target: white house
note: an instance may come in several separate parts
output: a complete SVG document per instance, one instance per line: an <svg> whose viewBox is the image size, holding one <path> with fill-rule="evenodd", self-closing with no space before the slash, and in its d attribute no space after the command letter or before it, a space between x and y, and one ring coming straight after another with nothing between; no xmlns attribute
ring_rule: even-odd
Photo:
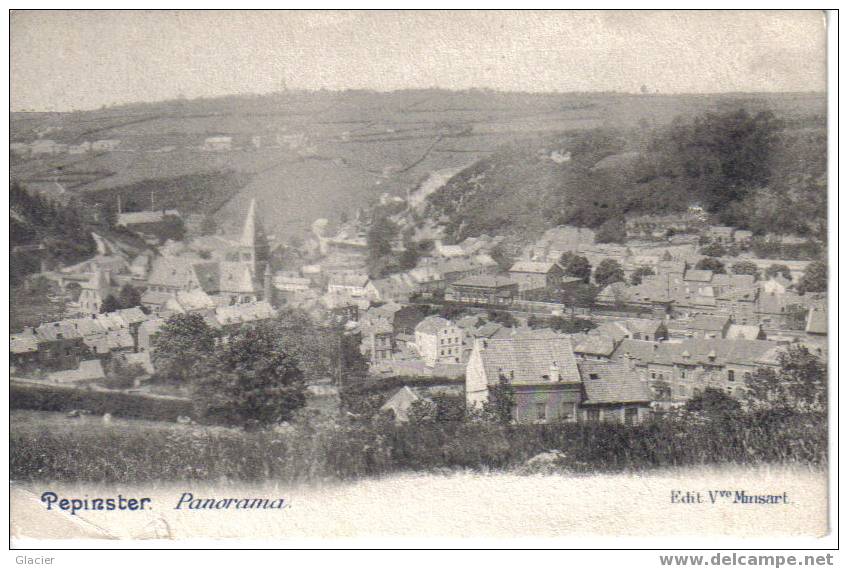
<svg viewBox="0 0 848 569"><path fill-rule="evenodd" d="M464 348L465 330L448 320L439 316L430 316L418 323L415 328L415 345L425 364L432 367L439 363L462 363L464 359Z"/></svg>

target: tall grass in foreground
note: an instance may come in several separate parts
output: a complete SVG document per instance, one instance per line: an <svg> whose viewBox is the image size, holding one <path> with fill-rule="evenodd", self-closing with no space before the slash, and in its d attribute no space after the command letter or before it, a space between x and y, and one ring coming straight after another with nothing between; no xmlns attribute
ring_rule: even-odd
<svg viewBox="0 0 848 569"><path fill-rule="evenodd" d="M285 432L267 431L250 432L199 427L176 430L146 430L132 431L109 429L56 432L44 430L10 434L10 467L12 480L47 480L93 482L133 482L194 480L277 481L286 482L358 478L404 471L429 471L437 469L506 470L517 468L538 453L555 449L563 452L555 467L565 472L603 472L636 471L660 467L717 464L800 463L816 465L827 461L827 424L825 415L769 412L746 415L725 421L710 419L693 422L660 420L634 427L612 424L564 424L503 426L483 423L435 422L396 426L388 423L330 424L318 429L302 426Z"/></svg>

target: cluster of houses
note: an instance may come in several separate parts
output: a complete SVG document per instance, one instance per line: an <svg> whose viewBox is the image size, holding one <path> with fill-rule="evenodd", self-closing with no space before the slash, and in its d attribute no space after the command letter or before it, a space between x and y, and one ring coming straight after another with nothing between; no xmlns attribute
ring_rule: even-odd
<svg viewBox="0 0 848 569"><path fill-rule="evenodd" d="M13 142L9 145L11 154L21 157L27 157L50 156L64 154L83 154L109 152L117 150L120 146L122 140L116 139L106 139L91 141L84 141L77 144L71 144L63 143L50 139L38 139L28 143L24 142Z"/></svg>

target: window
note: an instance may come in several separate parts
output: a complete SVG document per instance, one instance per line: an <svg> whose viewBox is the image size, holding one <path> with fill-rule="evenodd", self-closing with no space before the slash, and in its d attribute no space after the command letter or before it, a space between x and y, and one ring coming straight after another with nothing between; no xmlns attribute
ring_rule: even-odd
<svg viewBox="0 0 848 569"><path fill-rule="evenodd" d="M565 421L571 421L573 418L573 414L574 406L572 403L564 402L561 404L560 418Z"/></svg>
<svg viewBox="0 0 848 569"><path fill-rule="evenodd" d="M685 385L681 384L678 387L679 395L685 397L687 394L687 388Z"/></svg>
<svg viewBox="0 0 848 569"><path fill-rule="evenodd" d="M588 422L600 422L600 409L588 409L586 413L586 417Z"/></svg>
<svg viewBox="0 0 848 569"><path fill-rule="evenodd" d="M535 403L536 412L536 416L537 420L546 420L547 416L546 415L546 407L545 403Z"/></svg>
<svg viewBox="0 0 848 569"><path fill-rule="evenodd" d="M599 379L599 375L595 373L590 373L589 376L589 378L593 380L597 380Z"/></svg>
<svg viewBox="0 0 848 569"><path fill-rule="evenodd" d="M735 374L734 370L728 370L727 375L727 379L730 383L731 382L735 381Z"/></svg>
<svg viewBox="0 0 848 569"><path fill-rule="evenodd" d="M685 370L681 370L680 375L681 378L684 379L686 378L686 372Z"/></svg>
<svg viewBox="0 0 848 569"><path fill-rule="evenodd" d="M632 425L638 422L638 408L634 407L629 407L625 409L624 419L625 425Z"/></svg>

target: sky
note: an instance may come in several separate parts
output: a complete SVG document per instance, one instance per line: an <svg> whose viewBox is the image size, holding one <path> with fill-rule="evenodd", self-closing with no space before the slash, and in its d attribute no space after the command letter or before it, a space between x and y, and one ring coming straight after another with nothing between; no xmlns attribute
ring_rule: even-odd
<svg viewBox="0 0 848 569"><path fill-rule="evenodd" d="M261 94L290 89L360 89L387 90L435 87L453 89L478 88L532 92L608 91L639 92L643 85L651 92L676 93L819 91L826 90L826 36L824 14L815 11L649 12L340 12L58 11L13 11L11 18L11 110L57 111L84 110L117 104L250 93Z"/></svg>

